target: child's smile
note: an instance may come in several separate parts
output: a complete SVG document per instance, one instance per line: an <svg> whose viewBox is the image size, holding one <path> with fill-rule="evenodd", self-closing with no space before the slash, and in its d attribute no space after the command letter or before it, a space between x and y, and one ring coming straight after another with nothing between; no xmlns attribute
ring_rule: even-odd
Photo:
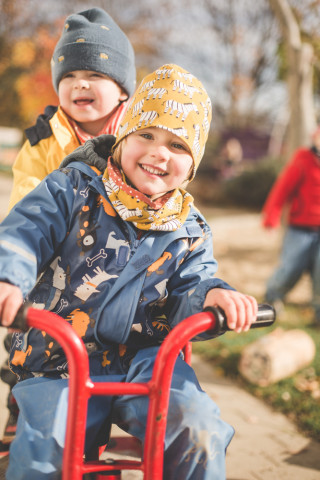
<svg viewBox="0 0 320 480"><path fill-rule="evenodd" d="M92 135L99 134L105 123L109 115L118 107L120 102L127 99L127 94L122 91L118 84L108 77L98 72L83 70L77 70L68 73L62 78L59 84L59 99L62 109L88 133Z"/></svg>
<svg viewBox="0 0 320 480"><path fill-rule="evenodd" d="M158 169L158 168L153 167L148 165L140 164L141 169L145 171L146 172L150 173L151 175L158 176L162 176L167 175L167 173Z"/></svg>
<svg viewBox="0 0 320 480"><path fill-rule="evenodd" d="M78 106L86 106L92 104L94 101L94 99L90 98L81 97L74 99L73 102L74 103Z"/></svg>
<svg viewBox="0 0 320 480"><path fill-rule="evenodd" d="M173 190L182 186L190 177L193 165L193 158L186 143L179 137L167 130L156 127L149 127L130 134L124 141L122 150L121 161L121 167L129 181L138 190L153 199L160 197L169 191Z"/></svg>

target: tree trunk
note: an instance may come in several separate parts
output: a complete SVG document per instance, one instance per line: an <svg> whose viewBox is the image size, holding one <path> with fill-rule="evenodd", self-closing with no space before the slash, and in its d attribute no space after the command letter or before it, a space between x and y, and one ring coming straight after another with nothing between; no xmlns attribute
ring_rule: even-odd
<svg viewBox="0 0 320 480"><path fill-rule="evenodd" d="M271 6L279 23L281 29L287 52L288 68L287 82L288 86L288 98L289 118L287 136L287 153L289 157L297 147L310 145L310 137L316 125L316 119L313 96L313 64L314 58L312 44L307 44L302 42L299 26L295 18L287 0L269 0Z"/></svg>

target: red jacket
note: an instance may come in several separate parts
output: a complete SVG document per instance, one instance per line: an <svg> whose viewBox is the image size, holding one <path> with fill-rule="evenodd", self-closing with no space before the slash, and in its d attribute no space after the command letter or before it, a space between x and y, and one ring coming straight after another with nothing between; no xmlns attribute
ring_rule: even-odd
<svg viewBox="0 0 320 480"><path fill-rule="evenodd" d="M288 220L289 225L313 227L320 227L320 159L309 149L298 149L288 164L283 170L274 184L269 194L262 211L263 217L263 225L266 227L275 227L279 224L282 210L285 205L289 205Z"/></svg>

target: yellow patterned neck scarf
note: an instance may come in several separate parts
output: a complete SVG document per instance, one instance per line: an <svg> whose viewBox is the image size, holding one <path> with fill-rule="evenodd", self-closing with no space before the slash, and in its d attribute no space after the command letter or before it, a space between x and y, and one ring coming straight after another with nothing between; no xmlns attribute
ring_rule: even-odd
<svg viewBox="0 0 320 480"><path fill-rule="evenodd" d="M106 192L115 210L124 221L132 222L135 227L141 230L168 231L174 231L181 227L189 214L190 208L193 203L193 198L189 193L182 189L176 189L164 195L160 198L154 201L134 188L127 184L125 176L112 162L109 157L107 167L102 177Z"/></svg>

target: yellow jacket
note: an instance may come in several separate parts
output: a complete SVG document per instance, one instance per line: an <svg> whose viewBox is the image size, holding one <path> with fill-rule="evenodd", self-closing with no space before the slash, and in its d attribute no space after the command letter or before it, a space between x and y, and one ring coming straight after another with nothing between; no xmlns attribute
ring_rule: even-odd
<svg viewBox="0 0 320 480"><path fill-rule="evenodd" d="M9 210L28 193L36 187L49 173L58 168L63 159L69 154L73 152L80 144L78 139L66 116L60 107L47 107L45 114L38 117L37 124L33 127L26 130L27 139L21 149L13 165L13 187L9 203Z"/></svg>

